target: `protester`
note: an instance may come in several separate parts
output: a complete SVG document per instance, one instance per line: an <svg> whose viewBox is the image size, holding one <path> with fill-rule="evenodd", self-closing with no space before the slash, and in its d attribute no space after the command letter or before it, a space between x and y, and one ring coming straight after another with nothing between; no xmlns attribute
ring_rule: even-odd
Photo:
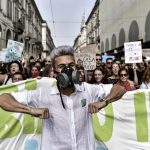
<svg viewBox="0 0 150 150"><path fill-rule="evenodd" d="M55 74L53 70L52 65L49 64L48 66L47 64L43 71L42 76L43 77L48 77L55 78Z"/></svg>
<svg viewBox="0 0 150 150"><path fill-rule="evenodd" d="M104 83L104 80L103 80L105 76L104 72L101 68L97 68L93 71L92 82L94 84L100 84Z"/></svg>
<svg viewBox="0 0 150 150"><path fill-rule="evenodd" d="M93 70L87 70L87 83L93 84L92 83Z"/></svg>
<svg viewBox="0 0 150 150"><path fill-rule="evenodd" d="M129 80L129 71L127 69L123 68L120 69L118 75L119 73L119 81L116 83L121 86L122 86L128 91L132 91L136 89L136 88L133 81Z"/></svg>
<svg viewBox="0 0 150 150"><path fill-rule="evenodd" d="M140 89L150 89L150 67L147 67L147 68L144 73L142 79L142 84L140 85Z"/></svg>
<svg viewBox="0 0 150 150"><path fill-rule="evenodd" d="M112 74L109 78L108 76L108 84L114 84L118 82L119 78L118 73L120 68L118 64L117 63L113 63L112 66Z"/></svg>
<svg viewBox="0 0 150 150"><path fill-rule="evenodd" d="M79 64L80 65L76 65L76 68L77 70L80 74L79 79L80 84L81 83L85 81L85 76L84 67Z"/></svg>
<svg viewBox="0 0 150 150"><path fill-rule="evenodd" d="M106 65L105 65L107 77L110 77L112 74L112 69L113 59L109 57L109 58L106 59Z"/></svg>
<svg viewBox="0 0 150 150"><path fill-rule="evenodd" d="M95 144L90 113L96 113L101 109L105 107L110 103L121 98L124 93L126 92L124 88L118 85L113 86L110 92L107 97L102 85L92 85L84 82L80 85L74 83L78 83L78 76L71 76L76 72L75 65L75 61L73 53L73 48L69 46L61 46L52 50L51 56L52 64L57 75L57 85L52 87L48 89L44 88L40 88L35 90L0 95L0 107L8 111L22 112L27 113L47 119L43 120L42 131L42 135L41 150L68 150L72 149L83 150L95 150ZM48 110L52 116L48 119ZM33 107L39 107L36 109ZM39 109L40 106L43 109Z"/></svg>
<svg viewBox="0 0 150 150"><path fill-rule="evenodd" d="M13 83L21 81L25 79L24 76L24 74L20 72L15 72L12 76L12 81Z"/></svg>
<svg viewBox="0 0 150 150"><path fill-rule="evenodd" d="M44 67L48 66L46 65L51 65L51 60L50 56L47 56L44 61Z"/></svg>
<svg viewBox="0 0 150 150"><path fill-rule="evenodd" d="M101 54L96 53L96 68L102 67L101 66L102 62L102 58Z"/></svg>
<svg viewBox="0 0 150 150"><path fill-rule="evenodd" d="M137 63L137 64L133 66L132 64L130 65L129 74L130 75L129 78L131 81L134 81L135 75L136 72L137 79L137 83L138 81L137 85L141 85L142 81L142 77L146 69L146 65L143 61L143 63Z"/></svg>
<svg viewBox="0 0 150 150"><path fill-rule="evenodd" d="M8 72L9 70L8 74L3 74L5 75L0 74L0 83L3 84L3 85L12 83L12 79L11 76L16 72L23 72L23 68L20 62L16 61L13 61L9 63L8 68Z"/></svg>
<svg viewBox="0 0 150 150"><path fill-rule="evenodd" d="M40 76L40 72L39 72L37 67L33 66L32 65L29 75L30 78L35 78Z"/></svg>

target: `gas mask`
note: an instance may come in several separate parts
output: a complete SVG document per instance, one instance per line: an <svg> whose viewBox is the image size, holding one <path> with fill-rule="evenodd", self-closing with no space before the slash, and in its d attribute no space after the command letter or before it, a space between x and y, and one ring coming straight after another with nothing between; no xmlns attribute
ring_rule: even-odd
<svg viewBox="0 0 150 150"><path fill-rule="evenodd" d="M61 73L58 74L56 78L58 83L63 87L65 87L70 88L74 86L74 84L80 83L79 82L79 72L75 70L74 70L70 67L65 66L61 72Z"/></svg>

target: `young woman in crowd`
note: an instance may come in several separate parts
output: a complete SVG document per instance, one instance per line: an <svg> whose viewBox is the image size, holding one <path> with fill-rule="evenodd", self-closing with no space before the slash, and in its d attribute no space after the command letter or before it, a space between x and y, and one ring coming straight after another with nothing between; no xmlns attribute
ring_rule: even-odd
<svg viewBox="0 0 150 150"><path fill-rule="evenodd" d="M30 73L30 78L35 78L40 76L40 72L39 72L37 67L36 66L32 66Z"/></svg>
<svg viewBox="0 0 150 150"><path fill-rule="evenodd" d="M119 78L118 73L120 68L119 65L120 64L114 63L112 65L112 76L108 77L108 84L114 84L118 82Z"/></svg>
<svg viewBox="0 0 150 150"><path fill-rule="evenodd" d="M1 73L0 78L0 83L3 85L12 83L12 78L11 78L14 73L17 72L23 72L23 68L20 62L16 61L13 61L9 63L8 68L8 74L6 74L2 75Z"/></svg>
<svg viewBox="0 0 150 150"><path fill-rule="evenodd" d="M103 70L101 68L97 68L93 71L92 82L94 84L103 84L104 83L104 79L105 75Z"/></svg>
<svg viewBox="0 0 150 150"><path fill-rule="evenodd" d="M118 73L119 77L119 81L116 83L119 84L121 86L123 86L127 91L131 91L136 89L133 81L129 80L129 71L125 68L121 68Z"/></svg>
<svg viewBox="0 0 150 150"><path fill-rule="evenodd" d="M55 73L54 72L51 64L47 65L46 65L43 71L42 76L43 77L48 77L55 78Z"/></svg>
<svg viewBox="0 0 150 150"><path fill-rule="evenodd" d="M147 67L147 68L144 73L142 79L142 84L140 85L140 89L150 89L150 67Z"/></svg>

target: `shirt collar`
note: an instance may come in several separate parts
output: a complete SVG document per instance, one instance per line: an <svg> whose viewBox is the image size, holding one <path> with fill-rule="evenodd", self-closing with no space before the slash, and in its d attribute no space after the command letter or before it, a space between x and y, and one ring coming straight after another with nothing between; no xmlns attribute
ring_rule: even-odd
<svg viewBox="0 0 150 150"><path fill-rule="evenodd" d="M76 84L75 85L75 92L73 93L78 92L83 92L85 90L83 85L81 84L82 85ZM55 95L60 93L56 85L55 87L51 87L50 94L54 95L53 94Z"/></svg>

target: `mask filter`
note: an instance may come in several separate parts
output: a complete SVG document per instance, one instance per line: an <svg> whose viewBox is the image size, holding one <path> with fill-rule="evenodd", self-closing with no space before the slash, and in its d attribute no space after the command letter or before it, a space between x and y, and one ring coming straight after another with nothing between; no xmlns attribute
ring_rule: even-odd
<svg viewBox="0 0 150 150"><path fill-rule="evenodd" d="M74 84L78 84L79 82L79 72L72 69L73 68L67 67L63 67L65 68L61 71L62 72L58 74L56 78L60 86L61 85L62 87L66 87L70 88L74 86Z"/></svg>

